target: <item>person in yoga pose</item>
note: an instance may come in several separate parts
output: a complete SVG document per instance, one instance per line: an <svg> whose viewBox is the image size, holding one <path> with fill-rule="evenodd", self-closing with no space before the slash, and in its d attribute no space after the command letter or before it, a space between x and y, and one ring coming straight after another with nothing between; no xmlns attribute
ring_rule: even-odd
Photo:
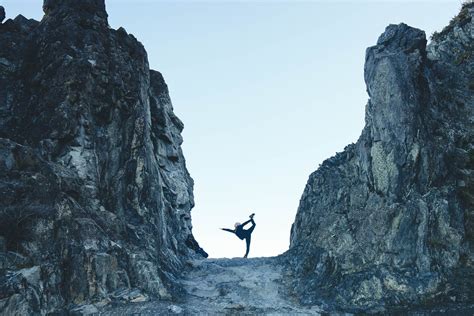
<svg viewBox="0 0 474 316"><path fill-rule="evenodd" d="M255 214L254 213L249 216L250 218L251 219L241 224L238 222L234 224L235 229L234 230L225 228L221 228L222 230L227 231L233 233L239 238L242 240L246 239L246 252L244 258L247 258L249 252L251 239L251 235L256 226L255 222L253 218ZM252 226L248 229L244 229L243 227L248 223L252 223Z"/></svg>

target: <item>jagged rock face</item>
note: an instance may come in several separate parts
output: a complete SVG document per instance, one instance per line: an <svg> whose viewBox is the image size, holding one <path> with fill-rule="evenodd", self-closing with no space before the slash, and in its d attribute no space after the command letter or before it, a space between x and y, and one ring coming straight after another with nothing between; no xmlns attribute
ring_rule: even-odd
<svg viewBox="0 0 474 316"><path fill-rule="evenodd" d="M183 261L198 252L204 254L192 236L190 211L193 206L193 182L187 171L181 149L183 124L174 114L167 87L160 73L150 70L143 46L123 29L109 29L104 0L46 0L44 4L45 15L41 23L19 16L0 25L0 300L0 311L6 313L45 313L87 302L103 300L120 290L136 288L149 295L169 299L177 290L174 280L183 266Z"/></svg>
<svg viewBox="0 0 474 316"><path fill-rule="evenodd" d="M293 284L293 290L303 303L331 302L346 309L377 309L392 306L456 302L474 302L474 76L473 72L474 58L474 4L465 4L461 12L443 32L434 36L432 42L427 46L424 32L405 25L389 25L376 44L366 50L365 79L370 99L366 108L366 125L357 143L347 146L344 151L327 160L310 177L303 194L292 230L290 250L287 255L290 265L299 277Z"/></svg>

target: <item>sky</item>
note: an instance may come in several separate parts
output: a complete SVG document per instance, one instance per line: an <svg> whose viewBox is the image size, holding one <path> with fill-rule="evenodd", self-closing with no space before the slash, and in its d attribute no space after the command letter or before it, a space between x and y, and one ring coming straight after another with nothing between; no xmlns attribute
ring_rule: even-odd
<svg viewBox="0 0 474 316"><path fill-rule="evenodd" d="M374 44L387 25L402 23L425 30L428 37L435 31L440 31L460 9L461 0L401 1L226 1L177 0L173 1L107 0L109 23L113 28L123 27L143 43L147 50L151 68L162 72L168 84L175 112L185 124L183 149L189 171L195 182L194 192L196 205L192 212L193 232L200 245L213 257L237 257L245 254L245 243L229 233L218 229L222 227L232 228L235 222L244 222L253 211L257 225L252 237L250 257L279 255L288 249L291 227L308 177L326 159L343 150L346 145L357 141L363 127L365 106L368 100L363 75L365 49ZM0 0L9 19L20 13L29 18L42 19L41 0Z"/></svg>

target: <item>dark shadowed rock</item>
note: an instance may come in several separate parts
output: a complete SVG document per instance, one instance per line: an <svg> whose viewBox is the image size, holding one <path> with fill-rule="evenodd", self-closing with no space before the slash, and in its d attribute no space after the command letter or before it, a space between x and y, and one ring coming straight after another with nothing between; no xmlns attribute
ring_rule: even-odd
<svg viewBox="0 0 474 316"><path fill-rule="evenodd" d="M46 15L53 15L58 14L58 12L68 13L75 14L79 13L82 15L87 14L87 15L103 17L106 18L107 16L104 0L44 0L43 5L43 10Z"/></svg>
<svg viewBox="0 0 474 316"><path fill-rule="evenodd" d="M0 23L4 21L3 20L5 19L5 10L3 6L0 6Z"/></svg>
<svg viewBox="0 0 474 316"><path fill-rule="evenodd" d="M292 290L303 304L325 303L352 311L379 311L395 307L447 305L451 303L472 304L474 300L474 81L473 73L474 59L473 22L474 4L465 4L458 17L426 47L425 33L404 24L388 26L375 45L366 50L365 79L370 98L366 108L366 125L357 143L347 146L344 151L327 160L310 177L303 194L292 230L290 251L287 255L290 268L300 277L293 281Z"/></svg>
<svg viewBox="0 0 474 316"><path fill-rule="evenodd" d="M167 87L161 74L149 69L146 52L137 40L122 29L115 31L108 26L104 0L47 0L44 4L45 16L40 23L20 16L3 24L0 29L0 296L0 314L43 314L64 309L76 313L96 310L90 303L107 302L121 296L116 293L135 292L160 299L171 299L180 289L176 279L183 269L184 260L204 253L192 236L190 211L194 205L192 179L187 171L181 149L183 124L174 114Z"/></svg>

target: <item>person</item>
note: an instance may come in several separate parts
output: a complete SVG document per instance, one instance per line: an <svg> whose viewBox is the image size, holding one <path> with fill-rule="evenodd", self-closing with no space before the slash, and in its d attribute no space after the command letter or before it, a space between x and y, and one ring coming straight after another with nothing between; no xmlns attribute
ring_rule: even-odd
<svg viewBox="0 0 474 316"><path fill-rule="evenodd" d="M245 239L246 243L246 252L243 258L247 258L249 252L251 239L251 235L254 230L256 225L254 219L252 218L256 215L253 213L248 217L251 219L241 224L238 222L234 224L235 229L234 230L225 228L221 228L222 230L233 233L240 239L243 240ZM244 229L244 226L248 224L248 223L252 223L252 226L248 229Z"/></svg>

